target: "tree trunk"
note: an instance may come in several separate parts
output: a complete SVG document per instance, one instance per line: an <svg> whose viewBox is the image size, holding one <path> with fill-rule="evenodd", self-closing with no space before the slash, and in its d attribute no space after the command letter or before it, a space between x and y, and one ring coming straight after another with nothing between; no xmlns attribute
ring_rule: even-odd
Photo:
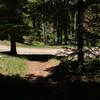
<svg viewBox="0 0 100 100"><path fill-rule="evenodd" d="M57 27L56 25L57 31L57 45L62 45L62 29L60 21L60 17L58 15L57 17Z"/></svg>
<svg viewBox="0 0 100 100"><path fill-rule="evenodd" d="M77 11L75 11L74 14L74 34L76 34L77 26ZM75 35L75 41L74 39L76 45L76 40L77 40Z"/></svg>
<svg viewBox="0 0 100 100"><path fill-rule="evenodd" d="M11 49L11 54L16 55L17 53L16 46L16 42L15 35L14 34L10 34L11 36L11 46L10 51Z"/></svg>
<svg viewBox="0 0 100 100"><path fill-rule="evenodd" d="M64 29L64 40L66 46L68 43L68 10L67 8L64 18L64 27L63 25Z"/></svg>
<svg viewBox="0 0 100 100"><path fill-rule="evenodd" d="M83 0L79 0L78 5L78 29L77 36L78 50L78 60L79 64L83 64L84 58L83 48L84 44L83 35L83 27L82 23L83 19Z"/></svg>
<svg viewBox="0 0 100 100"><path fill-rule="evenodd" d="M68 38L67 29L64 29L64 40L66 46L68 43Z"/></svg>

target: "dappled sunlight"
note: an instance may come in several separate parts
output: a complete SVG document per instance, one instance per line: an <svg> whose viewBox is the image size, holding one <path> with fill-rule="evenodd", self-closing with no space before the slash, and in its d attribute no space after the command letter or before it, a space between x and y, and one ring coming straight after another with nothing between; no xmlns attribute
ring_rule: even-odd
<svg viewBox="0 0 100 100"><path fill-rule="evenodd" d="M49 75L51 73L45 69L47 69L51 68L55 66L59 65L60 61L59 61L55 59L52 59L45 62L39 61L27 61L27 66L28 66L27 70L27 74L31 74L32 75L33 74L35 76L40 76L45 77Z"/></svg>
<svg viewBox="0 0 100 100"><path fill-rule="evenodd" d="M5 100L9 99L10 100L99 100L100 98L100 33L100 12L99 14L100 8L100 0L0 0L0 99Z"/></svg>

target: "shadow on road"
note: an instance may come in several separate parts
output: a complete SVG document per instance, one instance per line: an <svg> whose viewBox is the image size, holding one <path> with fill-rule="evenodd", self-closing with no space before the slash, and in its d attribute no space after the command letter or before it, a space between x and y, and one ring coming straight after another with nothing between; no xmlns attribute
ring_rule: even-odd
<svg viewBox="0 0 100 100"><path fill-rule="evenodd" d="M7 52L0 52L2 54L10 55L11 56L22 57L31 61L47 61L52 58L56 58L59 59L63 57L63 56L50 55L48 54L49 55L45 54L47 55L42 54L44 55L40 54L18 54L14 55L10 52L9 51Z"/></svg>

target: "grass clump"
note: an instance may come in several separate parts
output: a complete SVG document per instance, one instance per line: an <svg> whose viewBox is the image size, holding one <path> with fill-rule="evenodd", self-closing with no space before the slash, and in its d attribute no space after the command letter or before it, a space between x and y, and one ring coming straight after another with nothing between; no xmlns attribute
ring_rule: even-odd
<svg viewBox="0 0 100 100"><path fill-rule="evenodd" d="M25 75L26 71L26 67L25 60L26 59L22 58L11 56L1 54L0 57L0 74L9 75L9 76L14 75L18 75L22 76Z"/></svg>

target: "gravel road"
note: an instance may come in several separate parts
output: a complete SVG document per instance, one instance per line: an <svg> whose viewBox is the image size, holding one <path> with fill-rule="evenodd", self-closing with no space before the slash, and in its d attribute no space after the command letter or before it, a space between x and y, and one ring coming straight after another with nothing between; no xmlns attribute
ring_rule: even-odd
<svg viewBox="0 0 100 100"><path fill-rule="evenodd" d="M17 47L17 53L20 54L42 54L47 55L45 54L51 55L55 55L59 52L64 52L64 49L60 48L29 48L21 47ZM10 46L0 45L0 52L10 51Z"/></svg>
<svg viewBox="0 0 100 100"><path fill-rule="evenodd" d="M70 49L56 48L31 48L21 47L17 47L17 53L20 54L36 54L40 55L38 54L43 55L59 55L57 56L62 55L67 55L72 53L74 52ZM92 53L91 57L92 56L94 55L92 54L97 55L99 56L100 54L100 48L96 47L91 49L88 51ZM10 46L0 45L0 52L10 51Z"/></svg>

